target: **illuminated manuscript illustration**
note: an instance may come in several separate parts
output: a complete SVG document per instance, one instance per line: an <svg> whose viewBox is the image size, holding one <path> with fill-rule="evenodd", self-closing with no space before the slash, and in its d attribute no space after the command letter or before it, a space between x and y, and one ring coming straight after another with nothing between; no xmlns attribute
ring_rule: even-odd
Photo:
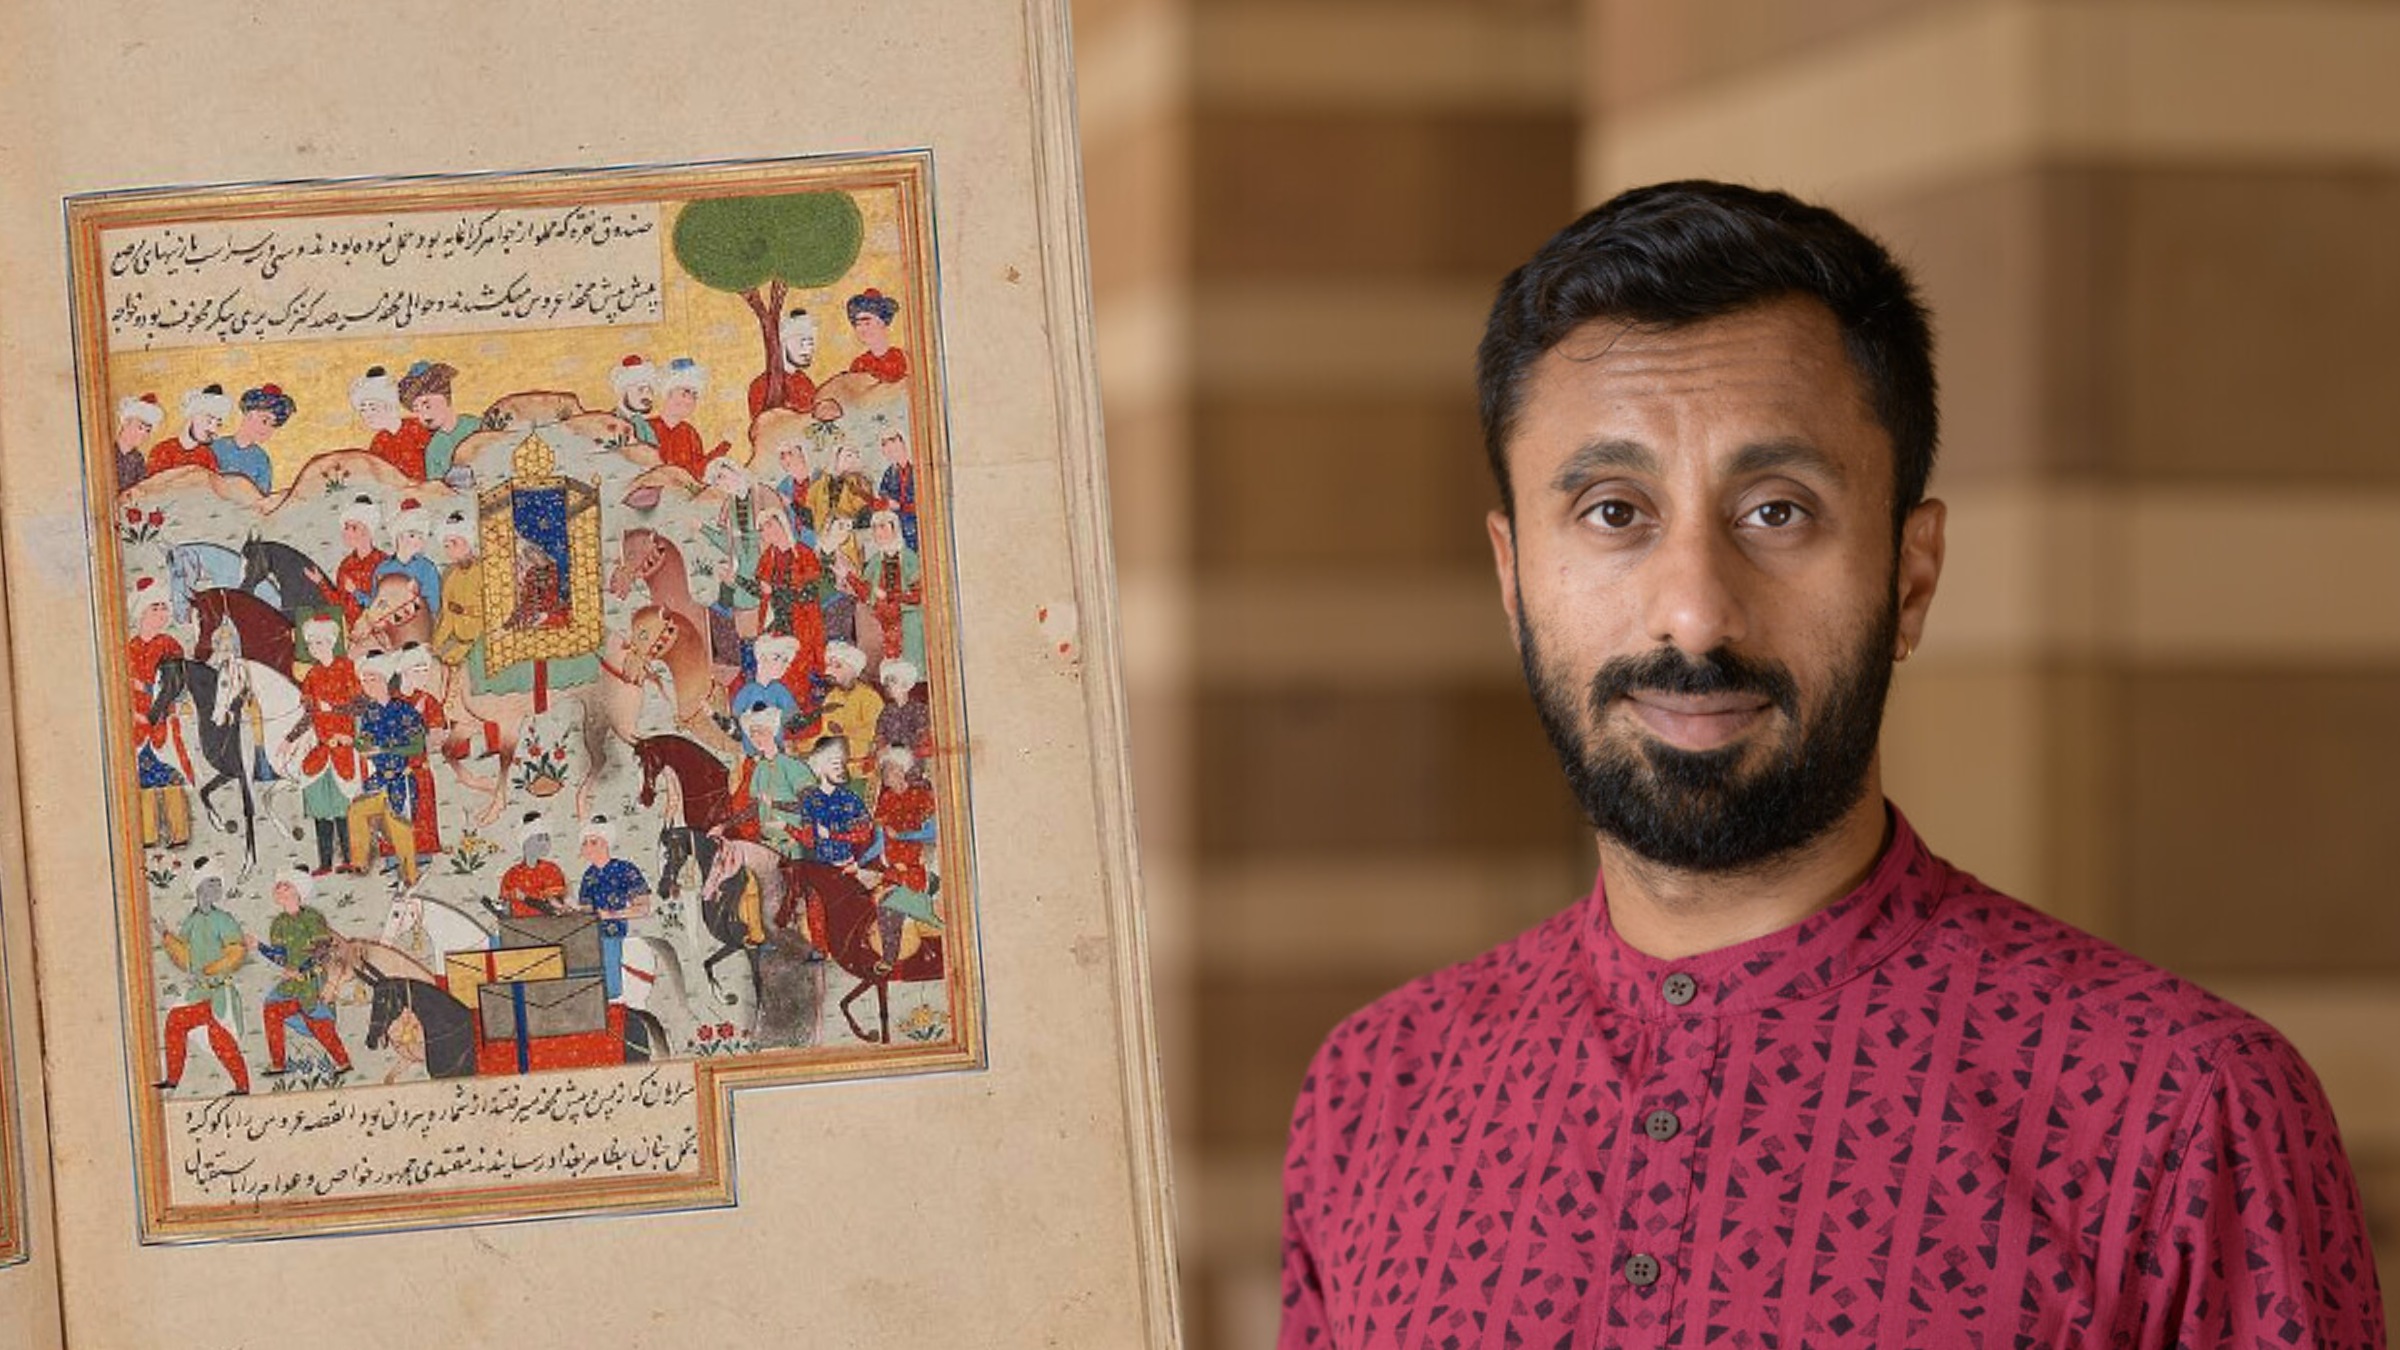
<svg viewBox="0 0 2400 1350"><path fill-rule="evenodd" d="M111 194L71 202L82 404L115 776L124 1003L148 1238L165 1240L728 1200L729 1088L975 1065L982 1054L927 157L911 155L690 168Z"/></svg>

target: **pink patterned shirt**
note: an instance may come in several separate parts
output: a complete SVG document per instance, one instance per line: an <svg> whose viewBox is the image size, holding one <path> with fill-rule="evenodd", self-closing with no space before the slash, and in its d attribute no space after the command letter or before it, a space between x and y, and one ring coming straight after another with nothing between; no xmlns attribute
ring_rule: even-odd
<svg viewBox="0 0 2400 1350"><path fill-rule="evenodd" d="M1987 888L1930 854L1895 810L1891 847L1859 890L1788 930L1682 961L1653 960L1617 940L1601 892L1497 950L1404 987L1344 1023L1319 1052L1302 1087L1286 1165L1283 1350L1311 1347L2382 1346L2383 1316L2355 1184L2316 1079L2268 1026L2191 985Z"/></svg>

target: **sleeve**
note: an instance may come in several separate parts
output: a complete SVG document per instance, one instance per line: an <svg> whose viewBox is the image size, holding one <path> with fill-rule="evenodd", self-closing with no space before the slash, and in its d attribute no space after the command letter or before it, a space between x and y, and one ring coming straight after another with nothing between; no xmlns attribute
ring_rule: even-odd
<svg viewBox="0 0 2400 1350"><path fill-rule="evenodd" d="M1317 1251L1317 1198L1330 1180L1318 1138L1326 1106L1325 1089L1334 1073L1335 1048L1331 1039L1314 1056L1302 1084L1293 1113L1283 1171L1284 1200L1281 1251L1281 1318L1276 1350L1316 1350L1334 1345Z"/></svg>
<svg viewBox="0 0 2400 1350"><path fill-rule="evenodd" d="M2141 1266L2143 1345L2190 1347L2273 1345L2322 1349L2383 1346L2384 1319L2359 1191L2319 1082L2295 1050L2277 1034L2261 1029L2231 1041L2202 1093L2163 1198L2165 1228Z"/></svg>

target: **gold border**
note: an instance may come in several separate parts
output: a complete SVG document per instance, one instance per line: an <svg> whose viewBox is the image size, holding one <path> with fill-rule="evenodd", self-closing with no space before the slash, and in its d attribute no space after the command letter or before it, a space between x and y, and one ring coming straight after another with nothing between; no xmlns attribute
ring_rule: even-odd
<svg viewBox="0 0 2400 1350"><path fill-rule="evenodd" d="M172 1206L162 1101L149 1086L161 1072L144 873L131 756L111 756L108 809L114 835L121 965L120 1006L132 1106L141 1241L146 1244L369 1231L434 1224L733 1204L731 1095L735 1089L981 1068L987 1064L963 689L948 495L950 471L946 400L932 388L946 370L938 300L930 151L891 154L514 174L148 190L82 196L67 200L72 320L90 538L95 548L94 624L101 641L103 725L120 745L130 724L123 563L110 509L115 499L101 276L102 231L187 222L390 213L471 206L526 207L694 199L832 186L898 192L908 311L920 316L909 396L920 520L920 556L926 592L929 697L940 768L933 776L939 812L950 1039L933 1045L837 1055L798 1051L691 1061L696 1077L701 1156L697 1177L615 1179L449 1192L430 1197L278 1203L274 1206Z"/></svg>

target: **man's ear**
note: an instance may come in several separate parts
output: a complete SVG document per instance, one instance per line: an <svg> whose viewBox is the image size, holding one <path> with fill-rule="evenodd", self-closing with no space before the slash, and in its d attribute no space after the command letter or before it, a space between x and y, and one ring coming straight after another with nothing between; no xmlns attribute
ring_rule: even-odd
<svg viewBox="0 0 2400 1350"><path fill-rule="evenodd" d="M1939 581L1945 554L1946 503L1930 498L1912 509L1903 524L1896 573L1900 649L1894 656L1903 657L1914 652L1921 643L1930 605Z"/></svg>
<svg viewBox="0 0 2400 1350"><path fill-rule="evenodd" d="M1486 520L1503 608L1508 618L1512 640L1521 643L1519 620L1513 524L1509 513L1501 508L1488 512Z"/></svg>

